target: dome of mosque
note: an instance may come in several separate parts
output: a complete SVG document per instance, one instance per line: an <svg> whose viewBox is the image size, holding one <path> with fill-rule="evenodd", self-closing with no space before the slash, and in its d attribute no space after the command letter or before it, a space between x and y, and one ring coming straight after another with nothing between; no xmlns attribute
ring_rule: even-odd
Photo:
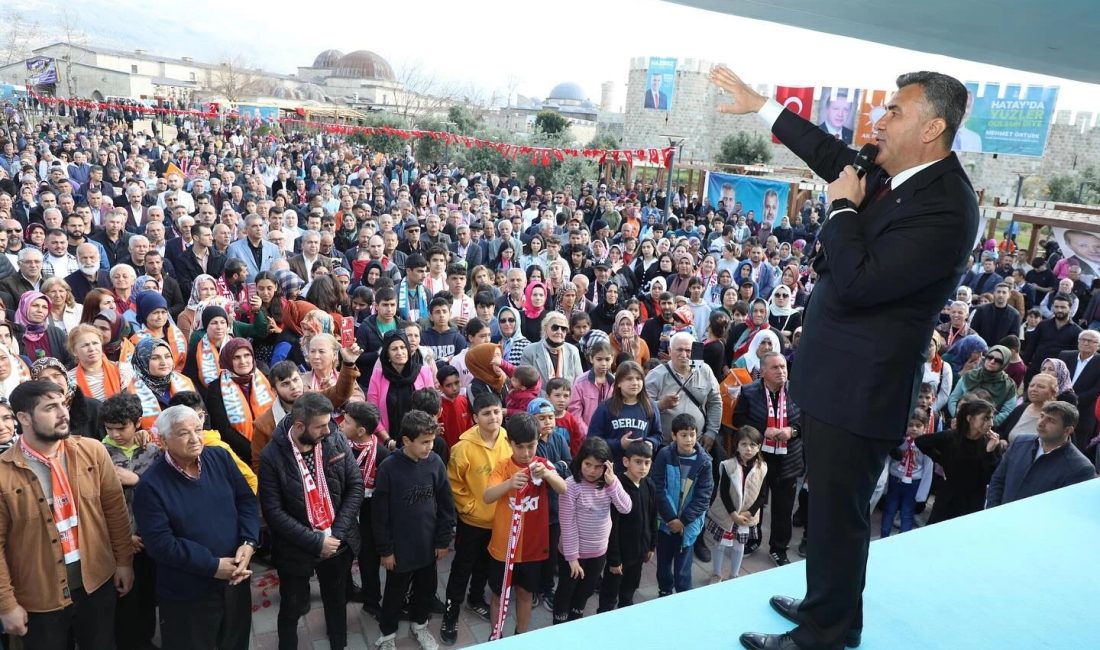
<svg viewBox="0 0 1100 650"><path fill-rule="evenodd" d="M338 50L333 49L329 49L319 53L315 59L312 67L323 69L333 68L338 61L340 59L345 55Z"/></svg>
<svg viewBox="0 0 1100 650"><path fill-rule="evenodd" d="M561 100L576 102L582 102L588 99L583 89L578 84L571 82L563 82L555 86L550 92L547 99L548 102L553 102Z"/></svg>
<svg viewBox="0 0 1100 650"><path fill-rule="evenodd" d="M332 66L335 76L360 79L378 79L392 81L396 80L393 70L387 61L375 53L365 50L357 50L342 57Z"/></svg>

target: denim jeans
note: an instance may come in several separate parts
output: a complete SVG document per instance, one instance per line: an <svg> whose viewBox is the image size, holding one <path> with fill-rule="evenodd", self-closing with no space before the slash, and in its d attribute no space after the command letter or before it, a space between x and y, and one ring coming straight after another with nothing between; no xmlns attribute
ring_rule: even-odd
<svg viewBox="0 0 1100 650"><path fill-rule="evenodd" d="M890 475L888 479L888 484L882 518L881 537L888 537L892 530L894 518L900 508L901 516L900 532L907 532L912 529L917 492L919 488L920 480L915 478L911 483L906 484L898 477Z"/></svg>
<svg viewBox="0 0 1100 650"><path fill-rule="evenodd" d="M683 535L672 535L663 531L658 531L656 554L657 564L656 571L659 591L663 594L675 592L683 592L692 589L692 545L683 546Z"/></svg>

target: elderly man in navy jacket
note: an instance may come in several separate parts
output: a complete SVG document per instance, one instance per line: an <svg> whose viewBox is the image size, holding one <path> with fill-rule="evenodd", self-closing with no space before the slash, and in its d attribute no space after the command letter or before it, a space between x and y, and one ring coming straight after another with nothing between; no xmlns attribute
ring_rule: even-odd
<svg viewBox="0 0 1100 650"><path fill-rule="evenodd" d="M986 509L1092 479L1096 476L1096 470L1088 460L1070 441L1078 421L1078 411L1072 404L1054 400L1043 406L1037 428L1038 435L1027 434L1018 436L1012 443L992 476L987 493Z"/></svg>

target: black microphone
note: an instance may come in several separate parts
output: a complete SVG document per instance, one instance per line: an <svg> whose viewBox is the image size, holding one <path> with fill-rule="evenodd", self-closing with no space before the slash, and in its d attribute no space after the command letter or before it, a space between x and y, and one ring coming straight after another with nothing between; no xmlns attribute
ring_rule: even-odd
<svg viewBox="0 0 1100 650"><path fill-rule="evenodd" d="M880 151L875 144L867 143L859 151L852 165L856 171L858 178L863 178L869 170L873 168L875 159Z"/></svg>

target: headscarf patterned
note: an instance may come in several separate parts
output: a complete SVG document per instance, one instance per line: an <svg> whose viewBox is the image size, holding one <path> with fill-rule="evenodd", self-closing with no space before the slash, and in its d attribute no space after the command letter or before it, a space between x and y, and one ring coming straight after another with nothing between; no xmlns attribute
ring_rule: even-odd
<svg viewBox="0 0 1100 650"><path fill-rule="evenodd" d="M153 377L149 370L149 361L154 350L160 346L166 347L171 355L172 350L166 341L147 336L138 342L131 361L137 377L147 385L157 398L167 393L172 377L171 369L168 375L161 377Z"/></svg>

